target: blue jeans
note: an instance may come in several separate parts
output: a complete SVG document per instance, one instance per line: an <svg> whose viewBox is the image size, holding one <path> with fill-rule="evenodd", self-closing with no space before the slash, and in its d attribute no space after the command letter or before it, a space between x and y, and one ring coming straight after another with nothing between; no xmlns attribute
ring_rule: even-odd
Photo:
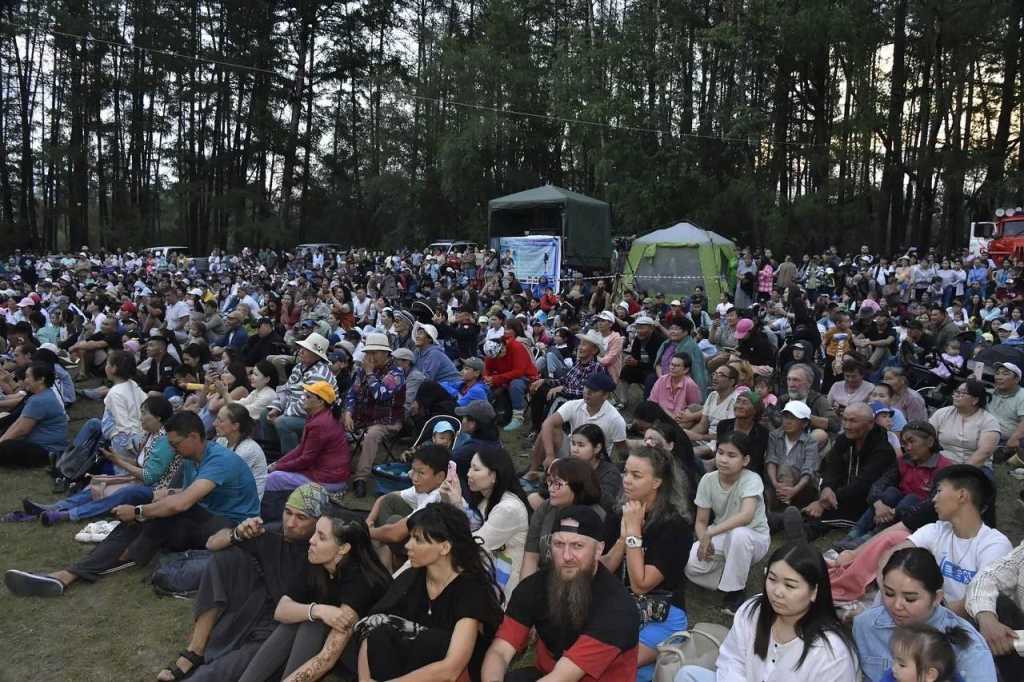
<svg viewBox="0 0 1024 682"><path fill-rule="evenodd" d="M278 435L282 457L297 447L301 439L302 434L306 421L305 417L291 416L281 415L274 424Z"/></svg>
<svg viewBox="0 0 1024 682"><path fill-rule="evenodd" d="M565 366L564 359L559 351L548 351L545 356L545 364L548 377L552 379L561 379L568 373L569 368Z"/></svg>
<svg viewBox="0 0 1024 682"><path fill-rule="evenodd" d="M520 378L511 381L507 386L510 402L513 410L518 411L525 409L525 397L528 387L528 381L524 378Z"/></svg>
<svg viewBox="0 0 1024 682"><path fill-rule="evenodd" d="M905 495L898 489L894 487L889 487L883 493L879 499L888 506L894 509L897 522L903 515L920 505L923 500L913 495ZM874 505L870 505L862 515L850 533L851 536L864 536L872 534L875 529L874 519L875 515Z"/></svg>
<svg viewBox="0 0 1024 682"><path fill-rule="evenodd" d="M133 505L146 504L152 501L152 488L142 484L137 484L124 487L99 500L93 500L89 487L58 502L53 507L59 511L68 511L70 520L75 521L103 515L115 507L124 504Z"/></svg>

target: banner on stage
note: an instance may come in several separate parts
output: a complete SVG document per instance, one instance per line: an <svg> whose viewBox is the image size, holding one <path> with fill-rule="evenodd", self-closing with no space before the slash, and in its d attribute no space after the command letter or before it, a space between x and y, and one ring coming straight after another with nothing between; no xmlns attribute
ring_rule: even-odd
<svg viewBox="0 0 1024 682"><path fill-rule="evenodd" d="M560 237L546 236L505 237L499 238L499 253L503 262L511 260L514 273L519 280L525 283L535 284L544 276L557 294L559 288L561 252Z"/></svg>

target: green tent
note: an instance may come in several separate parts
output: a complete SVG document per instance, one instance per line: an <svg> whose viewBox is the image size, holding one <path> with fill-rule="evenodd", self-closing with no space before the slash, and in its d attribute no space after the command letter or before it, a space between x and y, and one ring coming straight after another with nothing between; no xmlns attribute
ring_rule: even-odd
<svg viewBox="0 0 1024 682"><path fill-rule="evenodd" d="M608 270L612 250L611 239L611 211L608 203L552 185L546 185L494 199L489 202L489 240L494 249L498 238L531 235L550 235L562 237L562 262L573 268Z"/></svg>
<svg viewBox="0 0 1024 682"><path fill-rule="evenodd" d="M735 243L716 233L684 222L668 228L657 230L634 240L626 259L622 282L626 287L649 292L663 292L668 298L687 296L693 293L696 286L703 286L710 304L715 306L722 291L733 292L737 260Z"/></svg>

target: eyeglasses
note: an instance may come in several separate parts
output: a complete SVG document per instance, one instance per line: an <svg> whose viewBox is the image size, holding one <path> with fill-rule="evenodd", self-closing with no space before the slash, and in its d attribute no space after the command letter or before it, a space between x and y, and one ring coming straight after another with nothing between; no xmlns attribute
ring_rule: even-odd
<svg viewBox="0 0 1024 682"><path fill-rule="evenodd" d="M957 389L959 390L954 390L951 395L954 397L961 397L970 395L967 391L961 390Z"/></svg>
<svg viewBox="0 0 1024 682"><path fill-rule="evenodd" d="M556 478L550 478L548 482L547 486L549 490L554 490L559 489L565 486L567 484L564 480Z"/></svg>

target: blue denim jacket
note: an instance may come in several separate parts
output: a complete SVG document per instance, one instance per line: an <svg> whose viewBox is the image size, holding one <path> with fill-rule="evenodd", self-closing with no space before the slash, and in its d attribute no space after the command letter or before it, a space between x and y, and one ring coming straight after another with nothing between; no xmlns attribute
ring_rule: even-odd
<svg viewBox="0 0 1024 682"><path fill-rule="evenodd" d="M855 618L853 627L854 639L858 649L864 680L871 682L882 682L887 671L892 668L890 641L896 624L883 604L869 609ZM968 631L970 642L966 648L956 648L958 680L968 679L972 682L998 682L992 655L985 640L971 624L943 606L938 606L926 624L944 631L956 626Z"/></svg>

